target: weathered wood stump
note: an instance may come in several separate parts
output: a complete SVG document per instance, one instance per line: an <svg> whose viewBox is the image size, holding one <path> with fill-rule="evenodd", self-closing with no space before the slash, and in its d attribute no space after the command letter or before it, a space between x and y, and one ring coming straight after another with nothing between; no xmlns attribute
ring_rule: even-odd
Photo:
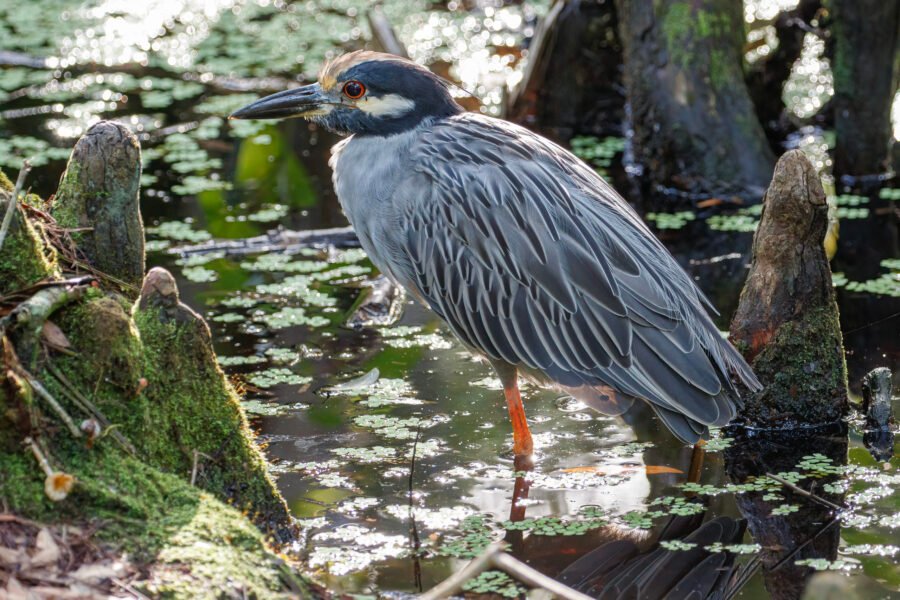
<svg viewBox="0 0 900 600"><path fill-rule="evenodd" d="M78 247L96 269L139 288L143 277L145 264L144 237L139 205L139 191L141 171L141 151L138 141L132 132L122 124L108 121L102 121L92 126L77 142L61 180L51 211L61 226L75 230L73 237Z"/></svg>
<svg viewBox="0 0 900 600"><path fill-rule="evenodd" d="M864 175L885 172L889 161L892 138L890 112L900 73L900 60L896 59L900 46L900 2L877 0L833 0L835 51L833 70L835 94L834 98L836 143L834 157L834 170L837 175Z"/></svg>
<svg viewBox="0 0 900 600"><path fill-rule="evenodd" d="M827 225L827 206L824 192L814 167L801 151L790 151L780 159L765 197L761 221L754 237L750 272L742 292L738 309L731 323L731 339L752 365L764 388L761 392L745 395L745 405L739 416L745 423L758 427L777 428L830 423L840 419L847 411L846 371L838 313L832 285L830 269L823 244Z"/></svg>
<svg viewBox="0 0 900 600"><path fill-rule="evenodd" d="M617 5L621 39L624 47L626 89L631 111L635 157L644 166L646 179L656 184L697 193L722 193L761 197L774 160L748 94L742 68L744 35L742 3L729 0L673 0L666 2L647 0L618 0Z"/></svg>

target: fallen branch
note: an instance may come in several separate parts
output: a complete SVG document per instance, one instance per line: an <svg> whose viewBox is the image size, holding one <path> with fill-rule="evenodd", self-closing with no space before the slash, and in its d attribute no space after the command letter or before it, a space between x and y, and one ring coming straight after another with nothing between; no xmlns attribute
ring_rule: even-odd
<svg viewBox="0 0 900 600"><path fill-rule="evenodd" d="M186 256L216 252L222 252L227 256L239 256L248 254L277 251L296 252L304 248L314 247L319 248L331 247L338 248L357 248L361 245L352 227L337 228L302 231L276 229L259 236L237 240L212 241L194 245L169 248L168 253Z"/></svg>
<svg viewBox="0 0 900 600"><path fill-rule="evenodd" d="M491 568L500 569L520 581L534 588L543 589L564 600L592 600L591 597L575 590L543 574L501 550L506 546L502 543L494 543L487 548L482 555L473 560L462 569L427 592L420 596L420 600L440 600L451 596L461 590L464 583Z"/></svg>
<svg viewBox="0 0 900 600"><path fill-rule="evenodd" d="M384 52L398 56L409 58L406 48L396 35L394 29L381 7L377 5L367 12L367 19L374 39L378 45Z"/></svg>
<svg viewBox="0 0 900 600"><path fill-rule="evenodd" d="M33 295L16 306L7 316L0 319L0 332L14 328L22 331L17 342L17 352L29 359L34 359L43 326L51 314L66 304L79 300L91 286L84 283L84 278L77 278L72 285L62 285L42 288ZM33 360L27 360L26 364L30 364Z"/></svg>
<svg viewBox="0 0 900 600"><path fill-rule="evenodd" d="M30 162L26 160L18 175L13 193L7 206L0 228L0 250L2 247L7 234L17 207L19 195L24 185L25 178L31 167Z"/></svg>

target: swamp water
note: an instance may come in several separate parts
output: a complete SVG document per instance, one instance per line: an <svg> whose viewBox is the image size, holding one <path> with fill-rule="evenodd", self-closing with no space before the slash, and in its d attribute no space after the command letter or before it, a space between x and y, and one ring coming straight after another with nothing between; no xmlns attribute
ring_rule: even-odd
<svg viewBox="0 0 900 600"><path fill-rule="evenodd" d="M487 365L474 360L429 312L408 301L400 321L391 327L350 330L342 325L373 269L358 249L320 249L241 256L172 253L170 248L219 239L242 240L273 228L312 229L345 225L331 189L327 150L336 138L296 121L278 124L224 121L230 111L299 77L311 78L325 56L366 36L365 3L357 0L307 2L159 0L140 2L50 0L26 4L0 0L1 51L18 53L0 72L0 164L9 174L30 156L36 167L28 181L44 196L52 192L75 138L100 117L122 120L140 134L145 160L142 206L151 251L147 262L173 270L185 301L208 317L223 367L245 394L247 408L281 489L305 531L291 549L323 583L342 592L399 596L432 587L495 539L507 539L515 556L588 592L601 574L611 597L628 593L629 586L676 573L688 576L683 585L723 598L797 597L809 573L829 570L851 579L861 598L891 597L900 587L900 459L875 460L863 445L858 425L813 435L743 438L736 432L718 432L701 459L644 414L625 422L599 415L568 399L528 386L523 392L537 451L534 468L526 472L512 461L510 428L498 382ZM836 190L832 200L840 228L834 267L853 393L862 375L875 366L898 367L898 271L896 210L900 186L892 182L864 193ZM462 82L496 112L502 83L522 69L515 49L545 7L488 5L470 12L408 1L385 3L386 12L416 59L452 66ZM655 206L644 215L720 310L722 330L736 306L758 208L661 211ZM829 75L813 48L789 86L799 118L829 94ZM621 163L625 141L614 137L574 139L573 148L628 193ZM808 151L826 173L828 133L807 127L791 141ZM491 571L470 584L472 590L515 597L523 590L510 579ZM748 22L776 3L748 3ZM817 501L792 493L783 480L814 491ZM837 514L826 502L846 507Z"/></svg>

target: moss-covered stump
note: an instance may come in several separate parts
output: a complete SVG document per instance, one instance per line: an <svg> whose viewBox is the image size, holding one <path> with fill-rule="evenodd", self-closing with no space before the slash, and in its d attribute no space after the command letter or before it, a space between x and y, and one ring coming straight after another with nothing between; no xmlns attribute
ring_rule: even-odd
<svg viewBox="0 0 900 600"><path fill-rule="evenodd" d="M59 275L54 252L46 247L41 238L42 232L39 225L32 225L24 215L21 207L17 202L6 236L0 249L0 296L35 283L40 280ZM0 170L0 220L5 214L9 201L17 201L13 197L14 186Z"/></svg>
<svg viewBox="0 0 900 600"><path fill-rule="evenodd" d="M74 230L73 238L92 265L101 271L139 288L145 269L144 235L139 206L139 190L141 171L141 152L139 143L133 133L124 125L108 121L101 121L92 126L77 142L61 180L51 210L53 216L62 227Z"/></svg>
<svg viewBox="0 0 900 600"><path fill-rule="evenodd" d="M65 396L64 381L83 392L93 391L95 405L137 449L137 456L158 469L177 475L245 512L266 531L283 540L290 537L291 522L285 504L268 475L263 457L255 446L238 398L217 365L208 328L202 318L179 302L173 276L161 269L152 269L139 304L133 308L124 297L97 291L86 301L62 311L56 320L78 356L56 356L43 377L52 393ZM167 294L152 283L160 280L167 281ZM63 382L53 371L62 373Z"/></svg>
<svg viewBox="0 0 900 600"><path fill-rule="evenodd" d="M758 427L775 428L831 423L843 417L847 410L846 370L838 312L831 280L831 274L823 243L827 226L827 206L824 192L815 169L801 151L790 151L780 159L765 197L761 222L754 236L751 269L741 295L739 307L731 324L731 338L751 364L765 389L745 396L745 405L739 416L745 423Z"/></svg>

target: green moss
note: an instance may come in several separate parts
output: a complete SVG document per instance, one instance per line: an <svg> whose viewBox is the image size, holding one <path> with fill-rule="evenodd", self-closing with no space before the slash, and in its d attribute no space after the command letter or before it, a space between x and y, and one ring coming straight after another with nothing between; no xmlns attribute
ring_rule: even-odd
<svg viewBox="0 0 900 600"><path fill-rule="evenodd" d="M136 400L140 408L131 413L136 437L143 439L143 450L162 468L187 475L192 469L195 450L210 458L203 459L199 484L211 490L221 490L227 500L244 509L257 511L256 520L270 527L287 519L286 508L267 473L264 460L255 445L238 397L217 364L206 324L198 320L165 322L157 308L136 311L134 316L143 344L143 365L148 387Z"/></svg>
<svg viewBox="0 0 900 600"><path fill-rule="evenodd" d="M0 190L7 192L12 192L14 189L14 184L0 168Z"/></svg>
<svg viewBox="0 0 900 600"><path fill-rule="evenodd" d="M15 513L44 522L102 522L98 535L146 566L145 591L155 597L200 598L238 595L238 590L250 597L288 597L285 578L291 578L293 588L302 583L265 546L263 534L245 517L246 512L269 532L282 533L290 518L268 475L236 397L215 362L205 324L195 319L163 321L155 308L131 313L131 304L120 296L92 289L82 301L58 312L54 317L78 356L54 356L53 369L91 400L138 451L132 458L110 435L103 435L92 447L65 434L45 416L43 440L50 446L52 466L75 476L77 483L67 499L54 504L44 494L44 474L20 442L27 430L15 424L15 382L0 378L0 440L10 438L0 446L0 500ZM36 375L77 421L87 416L71 401L62 383L46 367ZM195 485L190 484L195 459L198 465ZM150 385L138 387L143 377Z"/></svg>
<svg viewBox="0 0 900 600"><path fill-rule="evenodd" d="M734 73L738 72L734 67L733 60L736 55L732 48L734 37L732 22L728 15L694 8L690 2L667 2L662 21L662 31L665 39L666 49L673 63L683 69L697 64L704 65L711 84L717 89L734 84Z"/></svg>
<svg viewBox="0 0 900 600"><path fill-rule="evenodd" d="M108 438L103 438L92 450L71 440L58 444L55 454L77 481L68 498L58 503L49 502L43 491L43 476L33 458L24 452L5 455L0 463L0 481L3 497L13 511L42 521L89 520L101 525L97 535L117 544L136 561L149 564L147 580L140 584L144 591L156 596L183 598L213 598L236 595L266 598L288 596L282 577L284 566L266 547L262 534L237 511L178 477L158 471L144 462L124 455Z"/></svg>
<svg viewBox="0 0 900 600"><path fill-rule="evenodd" d="M754 360L753 368L762 381L770 383L757 397L749 400L744 414L756 421L787 425L793 423L820 424L835 422L843 417L847 407L847 377L837 310L832 301L829 305L806 311L803 316L780 327L772 340Z"/></svg>
<svg viewBox="0 0 900 600"><path fill-rule="evenodd" d="M121 296L92 292L86 301L62 311L56 320L80 355L55 358L54 363L69 381L84 392L93 391L94 401L106 415L137 448L140 456L152 466L189 480L197 461L196 484L252 515L255 521L269 531L284 534L289 521L284 503L267 473L264 459L256 447L238 398L216 363L205 324L201 321L162 322L156 309L136 311L133 319L126 301ZM65 395L59 384L49 373L44 373L48 387L61 396Z"/></svg>
<svg viewBox="0 0 900 600"><path fill-rule="evenodd" d="M43 241L40 226L32 225L18 207L0 251L0 294L5 294L32 284L49 277L56 277L59 273L55 251ZM6 206L4 201L3 205L4 211Z"/></svg>

